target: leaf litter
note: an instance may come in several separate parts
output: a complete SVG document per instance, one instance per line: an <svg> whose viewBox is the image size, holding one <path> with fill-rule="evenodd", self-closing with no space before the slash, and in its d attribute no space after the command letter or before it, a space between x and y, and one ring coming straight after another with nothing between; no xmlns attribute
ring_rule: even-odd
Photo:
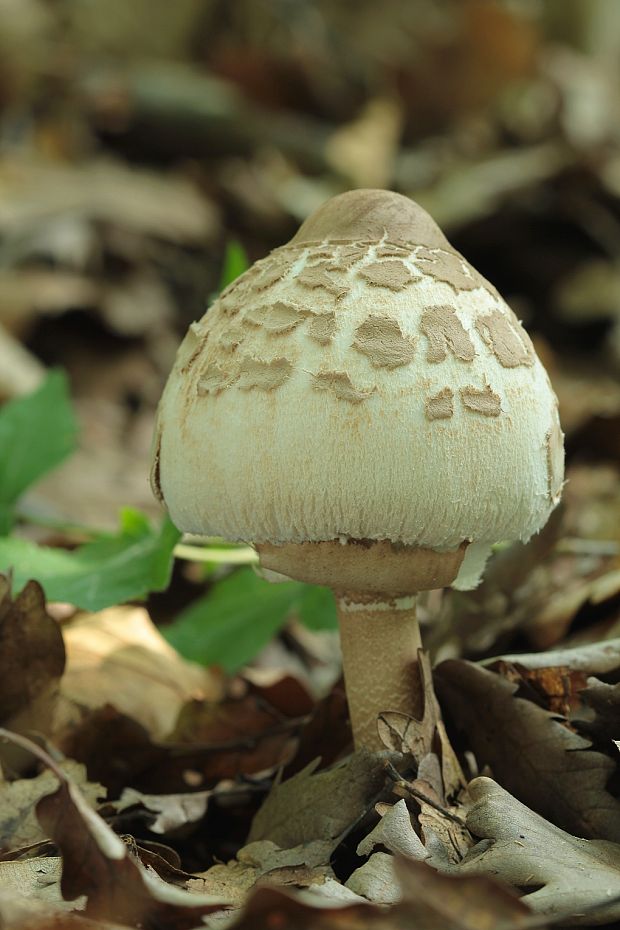
<svg viewBox="0 0 620 930"><path fill-rule="evenodd" d="M228 15L190 0L154 7L153 3L63 4L62 54L54 43L55 14L38 0L9 0L0 6L0 188L0 393L4 400L41 386L36 408L6 406L0 457L0 523L17 531L2 539L2 570L15 569L0 591L0 721L34 746L2 742L0 923L15 928L226 927L501 930L617 920L620 503L618 267L617 15L610 4L552 5L522 15L519 4L443 4L386 0L379 21L370 6L323 5L308 29L305 14L276 23L267 5L241 0ZM172 595L150 595L146 608L116 606L167 584L174 539L161 562L158 530L114 525L119 505L133 504L156 516L145 485L152 413L182 330L204 312L204 294L218 287L224 239L237 234L254 257L286 239L292 224L342 187L370 184L403 190L431 208L462 251L510 297L527 323L558 394L570 465L564 505L539 537L496 553L476 592L432 592L419 598L425 641L438 665L439 710L427 676L422 720L384 712L379 723L386 751L372 758L354 756L333 634L320 633L334 618L315 603L254 610L255 588L232 612L238 635L227 635L223 606L209 617L199 595L241 587L241 578L190 563L175 568ZM154 627L181 615L199 618L185 630L188 656L200 631L205 661L235 671L261 647L248 674L199 669L167 648ZM46 386L41 358L67 368L83 431L79 452L60 464L75 442L72 415L54 436L53 413L67 412L60 376ZM20 414L17 473L2 472ZM102 536L62 526L69 519L106 529ZM72 608L46 604L35 574L49 597L75 602ZM117 70L118 49L132 67Z"/></svg>

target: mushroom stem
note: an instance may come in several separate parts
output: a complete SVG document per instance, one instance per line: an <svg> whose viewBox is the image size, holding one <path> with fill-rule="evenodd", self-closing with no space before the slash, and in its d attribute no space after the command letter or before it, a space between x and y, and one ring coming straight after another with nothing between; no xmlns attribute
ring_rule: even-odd
<svg viewBox="0 0 620 930"><path fill-rule="evenodd" d="M375 599L352 593L337 593L336 598L339 621L345 683L356 750L364 748L374 751L384 749L377 732L377 717L383 711L397 711L417 718L421 717L423 709L422 689L418 661L418 649L422 646L416 612L416 595L398 598Z"/></svg>

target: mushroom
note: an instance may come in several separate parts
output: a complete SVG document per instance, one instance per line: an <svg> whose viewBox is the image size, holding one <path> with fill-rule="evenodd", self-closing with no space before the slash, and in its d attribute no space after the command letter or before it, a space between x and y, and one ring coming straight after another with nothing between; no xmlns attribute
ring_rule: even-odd
<svg viewBox="0 0 620 930"><path fill-rule="evenodd" d="M292 240L253 266L222 293L200 322L191 325L159 405L152 484L180 530L254 543L264 568L304 582L330 586L337 600L346 686L356 747L380 748L376 719L383 710L419 716L422 702L418 655L420 639L415 607L417 592L450 585L463 590L477 586L493 543L527 539L542 528L560 497L563 481L563 445L555 394L527 334L495 289L454 250L429 215L407 197L380 190L355 190L330 199L306 220Z"/></svg>

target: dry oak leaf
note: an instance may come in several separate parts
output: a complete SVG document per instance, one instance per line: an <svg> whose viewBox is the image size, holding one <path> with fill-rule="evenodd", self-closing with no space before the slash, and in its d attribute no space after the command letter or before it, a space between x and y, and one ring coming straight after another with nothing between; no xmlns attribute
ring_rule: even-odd
<svg viewBox="0 0 620 930"><path fill-rule="evenodd" d="M561 717L570 715L572 703L580 692L585 688L586 678L583 673L573 672L566 666L552 665L531 669L523 665L517 660L509 663L501 658L492 663L485 663L485 667L515 683L521 692L520 696L529 699Z"/></svg>
<svg viewBox="0 0 620 930"><path fill-rule="evenodd" d="M467 740L480 765L489 765L495 777L512 793L533 809L553 822L577 835L616 841L620 840L620 803L607 791L607 784L616 768L611 758L592 749L590 743L564 725L561 718L516 695L517 685L473 663L457 660L449 660L436 667L435 682L443 705L450 713L459 729L466 733Z"/></svg>
<svg viewBox="0 0 620 930"><path fill-rule="evenodd" d="M86 764L91 776L107 786L112 796L120 795L127 785L151 795L184 794L188 789L187 773L192 772L192 787L207 789L216 785L223 779L234 779L241 773L261 771L281 762L283 734L231 735L230 739L211 743L202 742L198 733L196 740L173 738L165 741L152 741L143 726L108 705L91 713L65 737L62 747L65 754ZM283 737L289 740L291 731L287 730Z"/></svg>
<svg viewBox="0 0 620 930"><path fill-rule="evenodd" d="M532 912L513 892L486 876L452 876L442 875L423 863L397 858L394 862L396 879L400 887L400 899L397 903L382 907L368 903L344 904L342 899L330 900L332 893L321 895L318 889L294 893L273 888L258 888L250 897L241 916L229 926L229 930L254 930L258 927L276 927L280 930L384 930L519 930L532 925ZM536 922L536 930L543 930L542 925Z"/></svg>
<svg viewBox="0 0 620 930"><path fill-rule="evenodd" d="M328 770L314 774L320 760L316 760L291 778L274 786L254 819L249 837L249 842L265 839L274 842L283 849L288 849L320 839L333 849L342 837L364 812L374 805L386 781L385 766L385 754L362 751L354 754L342 763Z"/></svg>
<svg viewBox="0 0 620 930"><path fill-rule="evenodd" d="M404 799L400 799L396 804L389 806L384 811L385 805L377 805L378 812L382 815L380 821L366 837L358 844L357 851L358 856L367 856L377 847L384 847L393 853L397 853L414 859L423 860L428 858L429 854L419 837L413 828L410 814Z"/></svg>
<svg viewBox="0 0 620 930"><path fill-rule="evenodd" d="M348 889L374 903L381 904L397 904L401 898L401 892L396 874L395 860L393 856L381 851L377 851L371 855L367 861L353 872L345 884Z"/></svg>
<svg viewBox="0 0 620 930"><path fill-rule="evenodd" d="M584 579L550 593L546 599L542 610L536 612L529 623L524 624L526 631L535 648L543 650L561 641L567 634L578 612L588 605L598 606L611 601L610 607L614 604L620 593L620 569L608 570L598 568L604 572L594 578Z"/></svg>
<svg viewBox="0 0 620 930"><path fill-rule="evenodd" d="M109 704L142 725L153 739L162 739L170 734L184 705L192 699L217 700L221 695L222 688L220 679L205 668L184 659L165 641L152 622L146 610L142 607L118 606L93 614L79 614L73 622L64 628L67 665L61 686L61 693L68 703L61 714L71 716L71 707L96 709Z"/></svg>
<svg viewBox="0 0 620 930"><path fill-rule="evenodd" d="M36 812L43 829L59 847L63 861L61 891L65 901L86 897L85 915L96 920L113 920L143 930L192 930L204 915L223 908L223 903L204 896L198 897L162 881L156 874L143 868L137 859L132 858L126 845L91 808L77 787L47 753L25 738L1 729L0 736L15 743L45 764L55 775L59 783L57 790L38 801Z"/></svg>
<svg viewBox="0 0 620 930"><path fill-rule="evenodd" d="M435 695L430 658L428 653L420 649L418 655L420 674L422 680L423 702L422 716L418 719L398 712L385 712L380 714L378 720L378 734L386 749L413 757L417 769L425 758L437 749L440 765L440 771L434 788L441 797L456 795L465 785L465 780L458 760L451 746L441 715L441 711Z"/></svg>
<svg viewBox="0 0 620 930"><path fill-rule="evenodd" d="M35 805L44 796L54 790L57 785L57 780L51 771L45 770L36 777L0 782L0 846L4 852L35 844L47 838L35 815ZM71 760L66 760L59 763L61 769L80 789L85 800L91 807L96 808L98 799L104 799L107 791L101 784L89 782L85 766Z"/></svg>
<svg viewBox="0 0 620 930"><path fill-rule="evenodd" d="M616 638L569 648L561 648L554 650L524 654L505 654L484 660L482 664L487 667L498 661L513 664L517 663L526 669L535 670L562 667L566 668L569 672L593 676L606 674L617 670L620 666L620 639Z"/></svg>
<svg viewBox="0 0 620 930"><path fill-rule="evenodd" d="M64 898L71 900L86 895L85 914L94 919L113 919L132 927L157 930L163 926L176 930L192 930L202 916L225 907L226 902L194 896L166 883L131 859L124 843L83 801L77 790L68 782L64 782L55 793L43 799L37 806L37 814L62 851L63 869L61 888Z"/></svg>
<svg viewBox="0 0 620 930"><path fill-rule="evenodd" d="M42 856L15 861L6 861L0 862L0 886L3 893L7 893L31 902L44 902L52 907L54 911L68 910L70 905L63 901L60 889L62 870L62 859L57 856ZM0 926L5 927L2 911L2 901L0 901ZM74 907L75 903L70 906Z"/></svg>
<svg viewBox="0 0 620 930"><path fill-rule="evenodd" d="M573 925L595 926L620 919L620 845L603 840L586 840L566 833L526 807L490 778L480 777L470 783L469 792L473 802L467 820L468 828L476 835L483 838L466 856L457 871L472 874L490 874L522 889L533 888L522 900L533 909L556 920Z"/></svg>
<svg viewBox="0 0 620 930"><path fill-rule="evenodd" d="M13 872L3 871L0 890L0 927L7 930L127 930L126 926L110 921L93 921L79 913L75 912L76 902L63 902L60 893L61 859L51 857L44 859L40 858L17 863L5 863L1 865L31 866L32 883L28 879L27 869L19 869Z"/></svg>
<svg viewBox="0 0 620 930"><path fill-rule="evenodd" d="M238 852L236 859L224 864L215 865L188 883L189 890L213 895L239 906L244 903L251 889L259 882L275 885L294 885L304 887L324 885L326 881L334 881L334 874L327 863L332 845L320 839L291 849L282 849L271 841L261 840L247 845Z"/></svg>
<svg viewBox="0 0 620 930"><path fill-rule="evenodd" d="M139 806L155 816L149 824L149 829L152 833L165 834L175 830L180 827L199 821L205 815L213 790L208 790L195 792L166 794L145 794L131 787L126 787L118 801L113 802L115 810L119 812Z"/></svg>
<svg viewBox="0 0 620 930"><path fill-rule="evenodd" d="M106 227L126 229L136 234L150 236L184 244L201 243L215 235L219 224L215 208L199 191L196 186L181 176L162 175L152 171L134 169L111 159L97 159L70 165L56 161L28 160L22 157L13 161L3 160L1 176L3 195L0 211L0 230L5 236L25 229L38 230L51 217L84 216L90 221Z"/></svg>
<svg viewBox="0 0 620 930"><path fill-rule="evenodd" d="M601 681L595 677L587 679L587 688L580 692L580 700L591 709L594 715L586 720L576 719L573 722L578 731L591 739L608 740L617 740L620 736L620 684L611 684Z"/></svg>
<svg viewBox="0 0 620 930"><path fill-rule="evenodd" d="M9 578L0 574L0 720L16 722L45 731L51 714L54 696L65 665L65 652L62 635L57 622L46 612L44 592L36 581L29 581L19 595L12 599Z"/></svg>

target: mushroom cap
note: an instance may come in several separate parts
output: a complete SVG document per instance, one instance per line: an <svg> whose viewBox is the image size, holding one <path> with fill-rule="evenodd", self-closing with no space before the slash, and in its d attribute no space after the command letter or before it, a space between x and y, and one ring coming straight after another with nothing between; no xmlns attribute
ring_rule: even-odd
<svg viewBox="0 0 620 930"><path fill-rule="evenodd" d="M491 545L501 540L526 540L543 526L562 493L563 445L555 394L526 332L499 294L448 242L428 213L404 196L380 190L357 190L332 198L307 219L291 241L251 267L220 295L199 323L193 323L182 344L160 404L154 447L153 486L180 530L252 542L280 544L337 539L381 540L446 551L471 542L457 586L475 585Z"/></svg>

